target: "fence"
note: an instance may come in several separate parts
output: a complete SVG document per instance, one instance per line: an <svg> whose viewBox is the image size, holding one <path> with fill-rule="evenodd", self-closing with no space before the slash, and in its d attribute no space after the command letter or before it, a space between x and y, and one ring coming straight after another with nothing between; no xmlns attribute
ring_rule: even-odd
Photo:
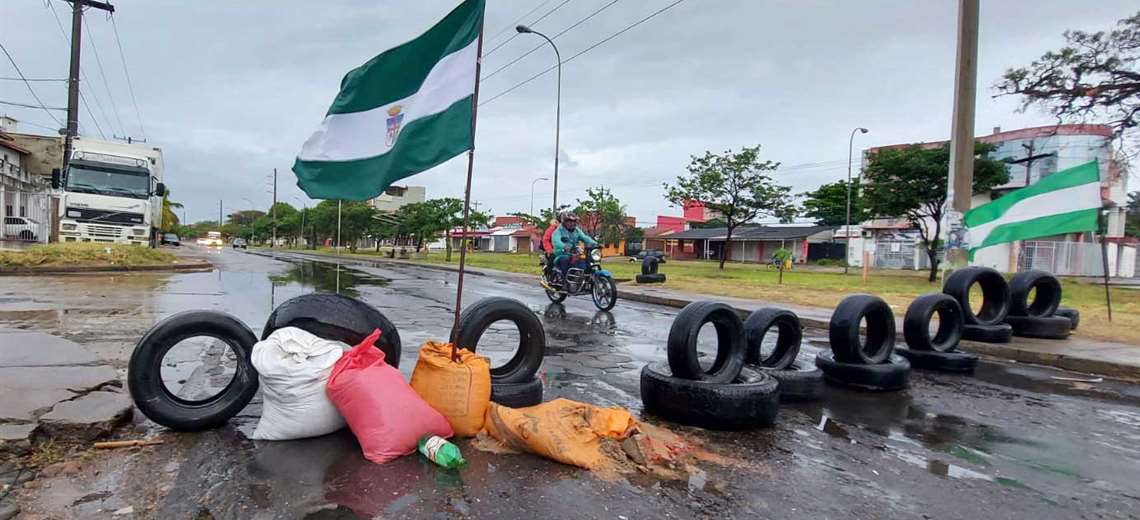
<svg viewBox="0 0 1140 520"><path fill-rule="evenodd" d="M50 237L52 224L51 211L51 197L49 193L11 191L0 188L0 220L2 224L0 240L14 241L34 243L34 242L47 243Z"/></svg>
<svg viewBox="0 0 1140 520"><path fill-rule="evenodd" d="M1018 260L1018 271L1034 269L1043 270L1059 275L1086 276L1104 276L1102 246L1096 242L1024 241ZM1139 272L1135 245L1109 243L1107 247L1109 260L1110 276L1134 277Z"/></svg>
<svg viewBox="0 0 1140 520"><path fill-rule="evenodd" d="M913 240L907 239L902 240L882 240L876 242L875 247L873 265L876 268L901 269L915 269L915 253L917 247Z"/></svg>

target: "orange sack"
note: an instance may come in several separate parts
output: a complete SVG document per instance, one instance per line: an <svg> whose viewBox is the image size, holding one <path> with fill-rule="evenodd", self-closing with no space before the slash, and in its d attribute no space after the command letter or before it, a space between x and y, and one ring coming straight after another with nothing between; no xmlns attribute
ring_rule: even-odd
<svg viewBox="0 0 1140 520"><path fill-rule="evenodd" d="M606 458L602 451L602 439L625 440L636 428L638 423L627 410L620 408L604 408L560 398L531 407L514 409L492 403L488 409L485 428L490 436L514 450L534 453L559 462L588 469L595 469L605 462Z"/></svg>
<svg viewBox="0 0 1140 520"><path fill-rule="evenodd" d="M458 360L451 360L452 344L427 341L421 347L418 360L412 375L410 384L417 394L433 408L445 417L458 436L473 437L483 429L485 416L490 401L491 389L490 366L489 360L466 349L458 349Z"/></svg>

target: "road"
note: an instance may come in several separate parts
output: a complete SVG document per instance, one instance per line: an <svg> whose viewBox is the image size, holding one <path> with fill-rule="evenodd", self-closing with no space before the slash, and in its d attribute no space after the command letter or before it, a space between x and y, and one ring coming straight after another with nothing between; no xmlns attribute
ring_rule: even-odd
<svg viewBox="0 0 1140 520"><path fill-rule="evenodd" d="M997 361L984 361L974 377L915 373L907 391L875 394L828 388L823 402L783 406L775 427L749 432L713 432L647 419L684 435L736 465L706 464L683 480L659 480L642 475L615 482L532 456L484 453L464 440L459 445L471 465L455 477L414 455L380 466L366 461L348 432L305 441L257 442L248 440L258 417L257 401L224 428L196 434L170 434L136 414L133 436L162 433L172 440L154 449L87 454L79 474L42 479L19 496L28 518L103 516L130 505L137 517L170 518L673 518L1137 518L1140 500L1140 387L1119 381L1090 382L1087 375ZM271 308L291 297L314 291L339 291L373 303L399 327L404 346L400 370L410 376L420 342L446 338L450 326L455 274L434 269L379 263L336 267L333 263L283 255L276 259L226 249L208 253L217 267L213 272L0 278L0 326L36 329L76 340L123 371L135 341L156 320L185 309L213 309L229 311L258 332ZM611 313L597 312L586 297L553 306L535 286L490 277L468 276L465 302L493 295L521 299L542 317L548 336L548 350L542 370L547 398L562 396L601 405L625 406L641 417L638 376L643 364L665 360L664 343L676 309L621 301ZM802 356L812 356L827 340L809 328ZM508 345L512 330L497 330L487 341ZM486 346L494 361L509 354L506 347Z"/></svg>

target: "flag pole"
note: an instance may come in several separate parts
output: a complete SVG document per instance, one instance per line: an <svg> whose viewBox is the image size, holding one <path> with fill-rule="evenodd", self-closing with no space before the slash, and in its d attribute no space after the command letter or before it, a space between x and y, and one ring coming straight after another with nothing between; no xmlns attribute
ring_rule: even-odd
<svg viewBox="0 0 1140 520"><path fill-rule="evenodd" d="M472 103L471 138L471 146L468 152L468 160L463 215L463 221L457 288L453 325L450 336L451 350L451 357L453 361L458 361L458 350L457 339L462 303L467 245L469 230L470 205L475 143L475 135L479 94L483 41L484 23L481 15L477 53L474 93Z"/></svg>
<svg viewBox="0 0 1140 520"><path fill-rule="evenodd" d="M1101 237L1101 246L1103 269L1103 276L1108 320L1111 324L1112 318L1112 314L1109 284L1109 266L1107 254L1107 220L1103 210L1098 212L1098 225Z"/></svg>

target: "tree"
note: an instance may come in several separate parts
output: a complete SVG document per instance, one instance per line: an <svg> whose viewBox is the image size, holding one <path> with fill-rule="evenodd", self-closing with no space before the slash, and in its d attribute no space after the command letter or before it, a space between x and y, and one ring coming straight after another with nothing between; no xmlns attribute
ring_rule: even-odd
<svg viewBox="0 0 1140 520"><path fill-rule="evenodd" d="M930 261L929 282L936 280L939 262L938 255L941 244L941 225L946 204L950 153L949 143L937 148L931 148L915 145L899 148L887 148L870 155L863 172L867 181L863 190L863 202L869 215L879 217L904 218L917 229ZM983 193L1008 181L1008 164L988 156L996 149L995 145L976 142L973 181L973 193Z"/></svg>
<svg viewBox="0 0 1140 520"><path fill-rule="evenodd" d="M836 182L821 185L816 190L800 194L805 198L803 205L803 215L814 219L817 225L840 226L846 224L847 198L848 184L844 179ZM868 218L863 206L859 178L854 178L851 184L851 223L858 223Z"/></svg>
<svg viewBox="0 0 1140 520"><path fill-rule="evenodd" d="M182 208L183 204L171 201L170 196L171 192L168 188L163 196L162 205L162 219L160 229L163 233L177 233L181 228L179 219L174 210L176 208Z"/></svg>
<svg viewBox="0 0 1140 520"><path fill-rule="evenodd" d="M768 174L779 166L778 162L759 160L760 145L751 148L745 147L738 154L729 149L719 156L707 151L702 157L692 156L687 176L678 176L674 185L665 184L666 199L676 205L682 205L687 201L702 201L706 208L719 212L727 230L723 252L730 250L733 232L739 225L764 217L784 218L794 213L789 187L776 184ZM719 267L723 270L726 257L722 252Z"/></svg>
<svg viewBox="0 0 1140 520"><path fill-rule="evenodd" d="M1130 236L1136 237L1140 237L1140 191L1136 191L1128 194L1126 228L1125 233Z"/></svg>
<svg viewBox="0 0 1140 520"><path fill-rule="evenodd" d="M275 214L278 237L287 237L292 236L298 231L300 223L299 218L295 219L291 218L299 214L298 210L287 202L277 202L271 206L269 212L270 219L269 232L267 236L272 236L273 226L273 218Z"/></svg>
<svg viewBox="0 0 1140 520"><path fill-rule="evenodd" d="M1092 118L1106 117L1118 136L1140 125L1140 13L1118 21L1117 29L1092 33L1071 30L1064 33L1067 44L1059 50L1046 53L1026 67L1008 69L995 87L1000 95L1022 95L1022 110L1036 104L1045 108L1060 121L1086 121Z"/></svg>
<svg viewBox="0 0 1140 520"><path fill-rule="evenodd" d="M600 243L604 245L618 245L623 238L626 228L626 209L607 187L600 186L596 188L586 188L587 199L578 199L578 204L574 211L580 219L583 230L593 237Z"/></svg>

